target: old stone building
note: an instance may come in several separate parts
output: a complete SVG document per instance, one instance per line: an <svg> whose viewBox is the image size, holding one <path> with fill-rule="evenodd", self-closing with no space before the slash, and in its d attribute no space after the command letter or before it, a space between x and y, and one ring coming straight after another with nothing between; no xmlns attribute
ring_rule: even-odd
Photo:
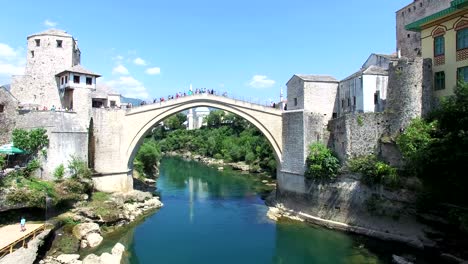
<svg viewBox="0 0 468 264"><path fill-rule="evenodd" d="M421 33L408 30L405 27L406 25L442 10L450 7L451 0L414 0L413 2L407 5L396 12L396 44L397 52L400 52L401 56L412 58L422 55L421 44Z"/></svg>
<svg viewBox="0 0 468 264"><path fill-rule="evenodd" d="M86 69L80 64L81 54L76 40L69 34L62 30L51 29L27 37L27 55L25 75L19 76L13 76L10 90L11 94L4 87L0 93L1 101L4 106L4 113L0 113L2 124L9 124L2 134L2 141L11 142L11 133L13 128L31 129L40 127L46 128L50 143L43 161L42 171L43 175L51 176L54 169L61 164L66 165L73 155L87 161L88 151L88 130L92 114L91 107L92 103L91 94L96 88L96 79L100 75Z"/></svg>
<svg viewBox="0 0 468 264"><path fill-rule="evenodd" d="M421 35L422 57L432 61L432 77L434 81L434 93L437 98L453 95L454 89L458 81L462 80L468 83L468 1L464 0L452 1L450 7L428 15L410 24L406 25L406 29Z"/></svg>
<svg viewBox="0 0 468 264"><path fill-rule="evenodd" d="M386 55L373 53L368 58L359 71L356 72L340 81L338 95L338 107L338 117L348 113L381 112L385 109L385 105L387 93L388 79L388 68L390 63L396 59L396 55Z"/></svg>
<svg viewBox="0 0 468 264"><path fill-rule="evenodd" d="M0 145L10 143L10 137L11 133L15 126L17 115L18 100L9 92L10 87L9 85L0 86L0 141Z"/></svg>

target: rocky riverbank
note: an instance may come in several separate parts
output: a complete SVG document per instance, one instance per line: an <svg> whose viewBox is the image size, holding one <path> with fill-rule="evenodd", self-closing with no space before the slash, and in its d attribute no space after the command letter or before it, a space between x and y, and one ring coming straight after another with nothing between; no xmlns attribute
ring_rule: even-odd
<svg viewBox="0 0 468 264"><path fill-rule="evenodd" d="M111 194L95 193L90 201L85 201L77 203L74 209L57 217L65 226L59 232L59 236L54 240L50 249L47 253L48 256L58 256L62 254L74 254L85 248L94 248L100 245L103 240L103 234L111 232L130 223L151 212L163 206L158 197L154 197L151 193L134 190L126 193L117 193Z"/></svg>
<svg viewBox="0 0 468 264"><path fill-rule="evenodd" d="M90 254L85 257L81 260L79 260L80 256L79 254L62 254L55 257L49 256L44 259L39 261L39 264L121 264L122 256L125 250L125 248L121 243L117 243L112 249L110 254L106 252L98 256L94 254Z"/></svg>

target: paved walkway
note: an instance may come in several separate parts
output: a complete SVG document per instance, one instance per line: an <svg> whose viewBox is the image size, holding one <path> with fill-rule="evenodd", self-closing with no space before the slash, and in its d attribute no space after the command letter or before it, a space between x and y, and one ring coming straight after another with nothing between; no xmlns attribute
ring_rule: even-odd
<svg viewBox="0 0 468 264"><path fill-rule="evenodd" d="M20 231L20 227L19 223L17 224L5 226L0 228L0 250L4 249L3 248L8 246L18 240L24 237L43 227L44 225L43 223L41 224L26 223L26 231L22 232Z"/></svg>

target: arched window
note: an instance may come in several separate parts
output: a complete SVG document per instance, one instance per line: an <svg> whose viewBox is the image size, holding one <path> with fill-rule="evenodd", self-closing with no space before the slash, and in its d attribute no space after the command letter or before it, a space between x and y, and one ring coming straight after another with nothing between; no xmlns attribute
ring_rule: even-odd
<svg viewBox="0 0 468 264"><path fill-rule="evenodd" d="M468 59L468 20L464 19L462 19L455 23L454 28L456 32L456 61L460 61Z"/></svg>
<svg viewBox="0 0 468 264"><path fill-rule="evenodd" d="M441 28L437 28L437 29L433 31L432 35L434 40L434 57L441 56L445 54L445 37L444 39L445 30Z"/></svg>

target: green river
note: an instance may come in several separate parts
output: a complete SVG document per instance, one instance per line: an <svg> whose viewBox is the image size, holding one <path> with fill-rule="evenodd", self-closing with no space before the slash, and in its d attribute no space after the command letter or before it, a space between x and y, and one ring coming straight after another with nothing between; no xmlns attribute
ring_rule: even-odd
<svg viewBox="0 0 468 264"><path fill-rule="evenodd" d="M290 264L301 263L333 264L346 263L387 263L389 253L382 254L368 248L379 248L380 242L297 222L287 221L274 222L266 217L267 208L260 196L265 187L258 176L241 173L229 170L221 171L198 163L175 158L166 158L161 161L160 176L157 182L157 190L164 205L159 211L132 225L124 230L113 234L105 238L105 242L95 253L107 251L118 241L122 242L128 250L123 263L206 263L286 263Z"/></svg>

